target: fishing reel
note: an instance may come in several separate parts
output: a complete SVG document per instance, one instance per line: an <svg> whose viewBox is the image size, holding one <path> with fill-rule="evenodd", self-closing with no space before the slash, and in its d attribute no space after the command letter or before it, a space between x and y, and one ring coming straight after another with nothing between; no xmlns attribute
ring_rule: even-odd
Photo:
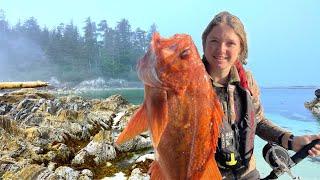
<svg viewBox="0 0 320 180"><path fill-rule="evenodd" d="M290 156L287 150L280 146L274 143L270 143L270 142L264 146L263 151L263 156L265 160L270 166L273 170L264 180L269 180L276 179L280 176L286 172L291 178L296 180L301 178L295 176L291 173L290 169L297 164L306 157L308 156L308 150L310 150L315 144L319 144L320 140L318 139L317 139L305 146L299 151L291 157Z"/></svg>

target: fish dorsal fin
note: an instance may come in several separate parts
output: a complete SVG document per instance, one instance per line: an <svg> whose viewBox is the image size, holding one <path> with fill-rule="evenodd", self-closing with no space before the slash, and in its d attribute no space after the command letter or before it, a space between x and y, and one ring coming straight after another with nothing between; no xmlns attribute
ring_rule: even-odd
<svg viewBox="0 0 320 180"><path fill-rule="evenodd" d="M148 118L149 127L151 132L152 138L152 140L154 148L158 148L157 147L159 143L163 132L167 126L168 122L168 110L167 93L166 91L161 89L155 88L149 86L145 86L145 94L146 92L145 100L147 108Z"/></svg>
<svg viewBox="0 0 320 180"><path fill-rule="evenodd" d="M126 127L119 136L116 141L116 144L121 144L133 138L139 134L147 130L148 126L146 108L145 109L145 104L144 102L138 110L137 110L128 123Z"/></svg>

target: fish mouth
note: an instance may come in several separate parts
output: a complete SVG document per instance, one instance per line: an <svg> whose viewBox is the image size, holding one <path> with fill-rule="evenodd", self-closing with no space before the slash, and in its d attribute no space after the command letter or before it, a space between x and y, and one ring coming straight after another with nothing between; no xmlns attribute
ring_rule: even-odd
<svg viewBox="0 0 320 180"><path fill-rule="evenodd" d="M160 80L158 76L155 68L151 68L148 73L138 73L139 80L140 79L141 79L145 85L152 87L161 89L165 90L169 90L171 88L166 87L166 85Z"/></svg>
<svg viewBox="0 0 320 180"><path fill-rule="evenodd" d="M151 79L150 77L151 81L151 84L155 87L159 88L164 87L163 84L164 83L160 80L155 67L152 68L150 74L151 72Z"/></svg>
<svg viewBox="0 0 320 180"><path fill-rule="evenodd" d="M165 89L164 86L164 84L160 79L157 72L156 67L156 56L154 52L151 52L148 57L141 58L137 66L138 74L139 79L146 85L150 86L151 87L161 88ZM145 59L146 58L148 59Z"/></svg>

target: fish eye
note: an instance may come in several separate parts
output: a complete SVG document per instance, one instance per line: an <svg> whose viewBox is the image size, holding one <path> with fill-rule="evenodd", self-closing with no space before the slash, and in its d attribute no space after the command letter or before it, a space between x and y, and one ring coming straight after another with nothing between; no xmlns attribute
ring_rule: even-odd
<svg viewBox="0 0 320 180"><path fill-rule="evenodd" d="M184 59L188 58L191 53L191 50L188 48L184 50L180 53L180 58L183 59Z"/></svg>

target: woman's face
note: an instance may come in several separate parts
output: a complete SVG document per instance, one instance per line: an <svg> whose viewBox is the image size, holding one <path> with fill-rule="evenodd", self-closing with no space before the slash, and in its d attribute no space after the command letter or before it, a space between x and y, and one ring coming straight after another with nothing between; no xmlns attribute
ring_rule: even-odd
<svg viewBox="0 0 320 180"><path fill-rule="evenodd" d="M241 49L240 41L239 37L234 31L231 27L226 24L221 24L214 26L211 31L208 35L206 39L205 56L210 66L210 70L214 72L221 71L227 71L229 72L231 68L234 64L237 59L238 59Z"/></svg>

